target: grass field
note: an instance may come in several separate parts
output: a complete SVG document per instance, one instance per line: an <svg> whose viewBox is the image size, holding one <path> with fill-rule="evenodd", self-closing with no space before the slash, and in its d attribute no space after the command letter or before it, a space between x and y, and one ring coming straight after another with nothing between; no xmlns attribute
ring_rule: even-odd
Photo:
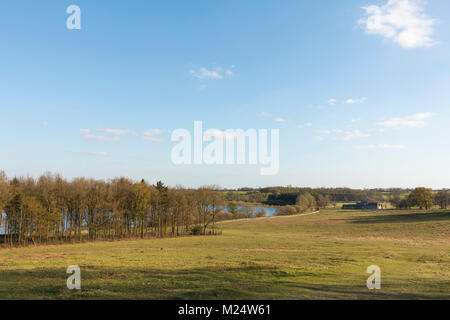
<svg viewBox="0 0 450 320"><path fill-rule="evenodd" d="M325 210L318 214L222 222L223 235L218 236L93 243L0 250L0 299L450 299L450 212L393 211L360 213ZM80 265L82 281L82 291L69 291L66 286L66 270L69 265ZM378 265L381 269L381 290L368 290L366 286L366 268L371 265Z"/></svg>

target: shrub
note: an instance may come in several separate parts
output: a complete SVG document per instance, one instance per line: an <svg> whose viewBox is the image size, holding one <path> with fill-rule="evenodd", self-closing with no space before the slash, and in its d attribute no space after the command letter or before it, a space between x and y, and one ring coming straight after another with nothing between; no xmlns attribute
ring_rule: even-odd
<svg viewBox="0 0 450 320"><path fill-rule="evenodd" d="M293 206L288 205L279 209L276 215L282 216L289 215L295 215L297 212L297 208Z"/></svg>
<svg viewBox="0 0 450 320"><path fill-rule="evenodd" d="M266 211L263 207L262 209L256 212L256 217L265 217L266 215Z"/></svg>
<svg viewBox="0 0 450 320"><path fill-rule="evenodd" d="M203 228L199 225L197 225L191 228L191 235L202 235L203 233Z"/></svg>

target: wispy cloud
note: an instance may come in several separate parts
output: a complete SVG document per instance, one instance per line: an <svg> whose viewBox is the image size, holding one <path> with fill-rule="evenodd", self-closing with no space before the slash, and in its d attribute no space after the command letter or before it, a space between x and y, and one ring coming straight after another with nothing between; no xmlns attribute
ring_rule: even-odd
<svg viewBox="0 0 450 320"><path fill-rule="evenodd" d="M263 111L259 114L261 117L270 118L274 120L274 121L278 123L282 123L286 121L286 119L282 117L276 117L271 114L271 113Z"/></svg>
<svg viewBox="0 0 450 320"><path fill-rule="evenodd" d="M302 129L307 127L311 127L313 124L310 122L305 122L307 123L297 125L297 128Z"/></svg>
<svg viewBox="0 0 450 320"><path fill-rule="evenodd" d="M224 69L220 67L216 67L215 69L208 69L204 67L202 67L197 70L193 70L193 69L189 70L189 73L195 78L205 80L205 79L214 80L218 80L223 79L226 77L230 78L234 76L234 72L230 69Z"/></svg>
<svg viewBox="0 0 450 320"><path fill-rule="evenodd" d="M433 39L434 25L438 22L424 13L424 5L426 2L422 0L388 0L387 4L380 6L376 5L372 5L362 8L366 12L366 16L358 21L358 24L363 26L367 34L381 35L385 39L390 40L398 44L405 49L409 49L432 46L436 43Z"/></svg>
<svg viewBox="0 0 450 320"><path fill-rule="evenodd" d="M334 107L338 105L347 104L357 104L366 102L369 99L365 98L355 98L341 99L331 98L326 101L326 103L322 102L322 103L317 105L311 104L308 105L309 108L313 108L315 107L318 109L323 109L327 107L327 106L332 107Z"/></svg>
<svg viewBox="0 0 450 320"><path fill-rule="evenodd" d="M80 129L80 133L82 134L84 139L99 142L103 142L120 141L122 137L128 135L132 135L138 137L142 137L143 140L160 142L162 140L156 137L160 135L164 132L160 129L152 129L146 130L139 134L132 130L126 129L113 129L107 128L109 129L97 129L96 132L100 132L108 135L101 135L93 133L90 129Z"/></svg>
<svg viewBox="0 0 450 320"><path fill-rule="evenodd" d="M371 145L359 146L356 148L361 149L380 149L393 150L404 149L405 147L404 145L394 144L375 144Z"/></svg>
<svg viewBox="0 0 450 320"><path fill-rule="evenodd" d="M352 118L350 122L353 123L355 123L361 121L361 118Z"/></svg>
<svg viewBox="0 0 450 320"><path fill-rule="evenodd" d="M225 71L225 75L229 77L233 77L234 76L234 72L232 70L228 69L226 70Z"/></svg>
<svg viewBox="0 0 450 320"><path fill-rule="evenodd" d="M347 141L364 138L370 137L370 133L366 132L362 132L359 130L356 130L352 131L348 131L343 133L345 134L335 137L334 139L336 140Z"/></svg>
<svg viewBox="0 0 450 320"><path fill-rule="evenodd" d="M360 98L356 99L350 98L345 101L346 104L356 104L363 103L367 101L367 98Z"/></svg>
<svg viewBox="0 0 450 320"><path fill-rule="evenodd" d="M202 67L199 71L190 70L191 75L196 78L201 79L222 79L223 77L220 73L218 68L215 70L209 70L206 68Z"/></svg>
<svg viewBox="0 0 450 320"><path fill-rule="evenodd" d="M80 129L80 133L82 133L84 139L99 142L119 141L119 137L117 136L110 136L96 135L91 132L91 130L87 129Z"/></svg>
<svg viewBox="0 0 450 320"><path fill-rule="evenodd" d="M160 135L164 132L160 129L148 129L150 130L145 130L142 134L142 138L147 141L151 141L158 142L163 141L159 138L156 137Z"/></svg>
<svg viewBox="0 0 450 320"><path fill-rule="evenodd" d="M336 106L337 100L333 98L331 98L328 100L328 104L331 106Z"/></svg>
<svg viewBox="0 0 450 320"><path fill-rule="evenodd" d="M335 133L343 133L344 131L340 129L333 129L331 130L319 130L318 133L322 135L329 135Z"/></svg>
<svg viewBox="0 0 450 320"><path fill-rule="evenodd" d="M84 152L76 151L73 153L81 155L94 156L107 157L110 155L106 152Z"/></svg>
<svg viewBox="0 0 450 320"><path fill-rule="evenodd" d="M120 139L117 137L108 137L99 135L89 134L85 134L84 137L86 140L90 140L100 142L118 141Z"/></svg>
<svg viewBox="0 0 450 320"><path fill-rule="evenodd" d="M379 126L391 128L396 127L423 127L427 125L427 121L426 120L432 117L433 113L428 112L426 113L419 113L404 117L398 117L392 118L386 121L379 122L377 123Z"/></svg>
<svg viewBox="0 0 450 320"><path fill-rule="evenodd" d="M122 136L130 134L136 134L134 131L126 129L115 129L107 128L105 129L97 129L98 132L106 133L119 136Z"/></svg>
<svg viewBox="0 0 450 320"><path fill-rule="evenodd" d="M376 145L377 148L384 149L402 149L406 147L403 145L384 144L380 144Z"/></svg>
<svg viewBox="0 0 450 320"><path fill-rule="evenodd" d="M371 135L371 131L372 130L368 129L364 131L356 130L350 131L346 131L339 129L334 129L330 130L320 130L316 132L319 134L316 138L319 138L319 140L323 140L327 137L329 137L333 140L342 141L348 141L353 140L370 137Z"/></svg>

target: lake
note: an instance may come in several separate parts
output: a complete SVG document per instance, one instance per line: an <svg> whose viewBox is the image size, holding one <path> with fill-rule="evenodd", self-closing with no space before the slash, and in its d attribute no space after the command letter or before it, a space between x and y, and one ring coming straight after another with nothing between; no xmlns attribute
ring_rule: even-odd
<svg viewBox="0 0 450 320"><path fill-rule="evenodd" d="M276 208L260 206L249 206L247 207L254 208L255 211L260 211L263 209L267 210L266 211L266 217L270 217L275 215L275 213L279 210ZM237 206L238 210L240 211L244 208L246 207L242 206ZM227 211L229 211L227 206L225 209Z"/></svg>

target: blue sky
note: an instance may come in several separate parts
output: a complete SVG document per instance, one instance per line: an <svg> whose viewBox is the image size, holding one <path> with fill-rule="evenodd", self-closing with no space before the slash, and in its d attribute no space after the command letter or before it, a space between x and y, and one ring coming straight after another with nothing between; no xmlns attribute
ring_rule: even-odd
<svg viewBox="0 0 450 320"><path fill-rule="evenodd" d="M1 156L0 169L10 175L38 175L48 170L68 177L85 176L105 179L120 176L192 186L216 184L226 187L281 185L340 187L448 187L450 183L449 157L450 113L450 2L446 0L419 1L415 0L279 1L107 1L18 0L0 2L0 136ZM205 127L223 130L235 128L280 129L280 170L276 176L260 176L259 166L175 166L169 157L174 144L170 139L171 131L180 128L192 130L194 120L202 120ZM66 8L73 3L81 8L81 30L68 30Z"/></svg>

